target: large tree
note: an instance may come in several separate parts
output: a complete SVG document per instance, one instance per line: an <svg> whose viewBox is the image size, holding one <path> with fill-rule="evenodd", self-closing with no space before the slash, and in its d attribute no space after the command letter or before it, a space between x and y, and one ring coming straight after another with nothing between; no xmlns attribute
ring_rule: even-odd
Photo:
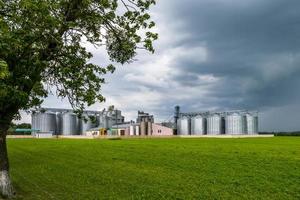
<svg viewBox="0 0 300 200"><path fill-rule="evenodd" d="M20 110L25 110L40 105L43 100L54 86L57 96L68 99L74 109L80 113L84 108L98 101L103 102L104 98L101 94L101 86L104 82L103 75L115 69L113 65L103 66L89 62L93 55L86 48L87 44L105 48L112 62L124 64L132 61L139 47L154 53L152 43L158 35L148 30L156 25L150 20L149 8L156 0L0 0L0 192L5 196L13 196L13 190L9 174L9 165L7 153L6 140L7 131L12 120L17 117Z"/></svg>

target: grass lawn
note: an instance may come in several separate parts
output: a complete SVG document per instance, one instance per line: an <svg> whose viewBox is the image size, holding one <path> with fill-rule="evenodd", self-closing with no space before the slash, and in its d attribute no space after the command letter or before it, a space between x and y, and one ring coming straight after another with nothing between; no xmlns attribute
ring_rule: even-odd
<svg viewBox="0 0 300 200"><path fill-rule="evenodd" d="M52 199L58 200L75 199L201 199L300 199L300 137L276 137L274 138L221 139L211 139L207 138L195 139L139 139L105 140L21 139L9 139L8 144L12 178L18 193L18 199L26 199L30 200L39 199Z"/></svg>

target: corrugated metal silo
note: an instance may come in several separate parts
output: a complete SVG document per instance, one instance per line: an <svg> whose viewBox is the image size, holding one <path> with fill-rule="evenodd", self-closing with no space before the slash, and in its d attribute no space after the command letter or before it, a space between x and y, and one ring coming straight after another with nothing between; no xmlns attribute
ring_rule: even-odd
<svg viewBox="0 0 300 200"><path fill-rule="evenodd" d="M56 116L56 133L57 135L61 135L62 133L62 113L57 113Z"/></svg>
<svg viewBox="0 0 300 200"><path fill-rule="evenodd" d="M152 135L152 122L147 122L147 135Z"/></svg>
<svg viewBox="0 0 300 200"><path fill-rule="evenodd" d="M203 116L199 115L194 117L191 120L191 135L204 135L206 131L206 120Z"/></svg>
<svg viewBox="0 0 300 200"><path fill-rule="evenodd" d="M39 128L37 124L38 118L38 113L37 112L33 112L31 115L31 119L32 129L39 130ZM32 134L34 135L36 133L33 132Z"/></svg>
<svg viewBox="0 0 300 200"><path fill-rule="evenodd" d="M97 116L97 123L98 127L104 127L104 120L105 116L101 113Z"/></svg>
<svg viewBox="0 0 300 200"><path fill-rule="evenodd" d="M147 122L141 122L140 124L141 128L140 132L141 130L140 134L141 132L141 136L145 136L147 133Z"/></svg>
<svg viewBox="0 0 300 200"><path fill-rule="evenodd" d="M242 115L239 113L230 113L226 115L225 120L225 129L226 129L225 133L231 135L245 134L245 128L244 124L245 124L243 115Z"/></svg>
<svg viewBox="0 0 300 200"><path fill-rule="evenodd" d="M105 115L107 114L104 113L102 113L97 117L98 127L107 128L111 128L111 126L108 126L112 124L110 123L109 122L109 117Z"/></svg>
<svg viewBox="0 0 300 200"><path fill-rule="evenodd" d="M64 113L63 112L62 119L62 134L65 135L76 135L78 131L77 130L77 119L76 119L77 117L74 113L68 112Z"/></svg>
<svg viewBox="0 0 300 200"><path fill-rule="evenodd" d="M133 136L135 135L135 126L134 125L130 125L130 134L128 135Z"/></svg>
<svg viewBox="0 0 300 200"><path fill-rule="evenodd" d="M56 130L56 114L54 113L49 112L45 112L43 113L35 113L33 116L34 129L40 130L40 132L47 133L51 133L55 134Z"/></svg>
<svg viewBox="0 0 300 200"><path fill-rule="evenodd" d="M82 119L79 119L80 126L78 127L80 127L79 130L80 130L79 133L79 134L84 135L86 131L92 128L96 127L96 123L92 121L91 117L95 117L96 116L85 114L83 114L82 117Z"/></svg>
<svg viewBox="0 0 300 200"><path fill-rule="evenodd" d="M140 135L140 126L136 125L138 126L135 126L135 135L138 135L136 136Z"/></svg>
<svg viewBox="0 0 300 200"><path fill-rule="evenodd" d="M207 117L207 134L210 135L218 135L222 134L222 118L220 114L215 114L217 113L213 114L212 114Z"/></svg>
<svg viewBox="0 0 300 200"><path fill-rule="evenodd" d="M181 117L178 121L178 134L181 135L190 135L190 119L187 117Z"/></svg>
<svg viewBox="0 0 300 200"><path fill-rule="evenodd" d="M247 130L247 134L252 135L258 134L258 116L257 116L253 114L246 114Z"/></svg>

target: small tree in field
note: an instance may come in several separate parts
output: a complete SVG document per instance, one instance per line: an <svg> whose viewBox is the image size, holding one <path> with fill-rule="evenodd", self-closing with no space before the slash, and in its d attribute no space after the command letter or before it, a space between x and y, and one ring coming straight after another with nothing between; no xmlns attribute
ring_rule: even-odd
<svg viewBox="0 0 300 200"><path fill-rule="evenodd" d="M7 131L12 120L18 116L19 110L25 110L40 105L43 99L47 96L49 89L54 86L57 96L64 98L67 97L73 108L79 113L83 110L85 105L90 105L98 101L103 102L104 98L100 93L101 86L104 82L103 74L114 71L114 65L102 66L88 62L92 57L83 44L89 43L97 47L104 46L112 62L123 64L132 61L138 48L143 48L154 53L152 43L158 35L149 31L155 24L150 20L149 7L154 4L156 0L0 0L0 193L4 196L11 197L13 193L9 172L9 166L7 154L6 139Z"/></svg>

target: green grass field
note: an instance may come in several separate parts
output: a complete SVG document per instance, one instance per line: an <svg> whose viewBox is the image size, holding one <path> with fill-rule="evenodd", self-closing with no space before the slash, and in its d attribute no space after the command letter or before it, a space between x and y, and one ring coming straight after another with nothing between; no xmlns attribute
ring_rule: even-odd
<svg viewBox="0 0 300 200"><path fill-rule="evenodd" d="M18 193L18 199L26 199L30 200L39 199L53 199L57 200L78 199L224 199L300 199L300 137L276 137L274 138L225 139L134 139L112 140L70 140L54 139L50 140L26 139L12 139L8 140L9 155L11 164L11 173L13 181Z"/></svg>

